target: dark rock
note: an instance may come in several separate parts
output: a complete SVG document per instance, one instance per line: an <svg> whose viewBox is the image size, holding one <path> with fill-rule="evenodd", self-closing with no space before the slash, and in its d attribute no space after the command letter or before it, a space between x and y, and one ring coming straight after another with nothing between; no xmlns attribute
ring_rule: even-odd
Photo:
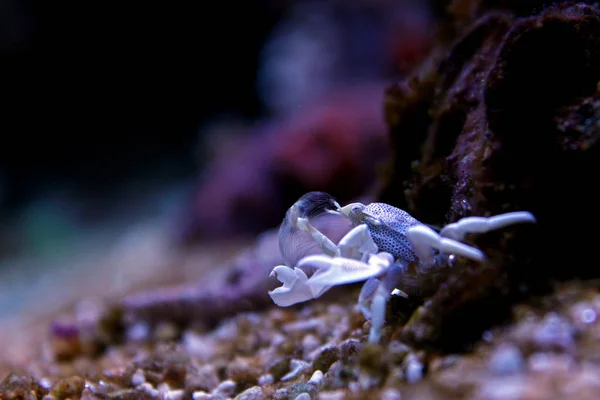
<svg viewBox="0 0 600 400"><path fill-rule="evenodd" d="M544 291L551 279L598 276L597 269L591 268L595 238L581 233L600 223L599 200L590 172L600 168L600 127L598 123L600 67L600 10L595 5L567 2L545 8L538 2L455 1L450 8L456 25L428 61L412 78L389 89L386 100L386 115L395 152L395 160L386 186L381 193L381 200L404 209L423 222L441 225L472 215L488 216L510 211L525 210L532 212L538 220L537 226L520 226L479 236L475 243L488 254L489 262L484 265L473 265L460 261L446 282L400 334L401 340L458 349L479 338L486 327L502 321L507 315L509 306L525 292Z"/></svg>

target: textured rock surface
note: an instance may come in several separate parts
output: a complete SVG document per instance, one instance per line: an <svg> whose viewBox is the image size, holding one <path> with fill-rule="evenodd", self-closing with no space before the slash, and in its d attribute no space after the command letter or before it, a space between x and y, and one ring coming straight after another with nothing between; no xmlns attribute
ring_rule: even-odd
<svg viewBox="0 0 600 400"><path fill-rule="evenodd" d="M422 221L440 225L471 215L491 215L514 210L530 210L538 219L537 229L511 229L508 236L496 233L479 237L477 242L490 256L491 263L480 268L460 266L408 329L404 337L418 342L443 342L458 345L461 338L477 337L485 326L501 320L506 314L509 304L525 290L543 289L549 278L591 277L599 275L590 264L594 256L585 250L594 247L594 237L581 234L590 226L596 226L600 220L596 205L599 199L589 172L599 169L600 131L598 119L600 68L600 11L593 5L567 2L545 8L537 2L478 2L456 1L450 7L457 23L452 27L457 36L437 49L413 78L388 89L386 111L396 155L387 185L381 194L382 200L405 209Z"/></svg>

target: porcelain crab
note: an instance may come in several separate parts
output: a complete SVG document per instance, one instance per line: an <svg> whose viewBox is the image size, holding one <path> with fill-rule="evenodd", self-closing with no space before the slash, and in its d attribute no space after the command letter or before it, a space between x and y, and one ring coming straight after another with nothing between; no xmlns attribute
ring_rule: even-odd
<svg viewBox="0 0 600 400"><path fill-rule="evenodd" d="M280 249L287 265L275 266L270 275L284 284L268 293L274 302L284 307L319 297L333 286L366 281L359 296L359 306L365 318L371 319L370 342L378 342L385 319L386 303L391 294L407 295L397 288L410 268L420 276L426 276L447 267L451 267L454 257L459 256L478 262L485 262L485 255L478 249L461 242L468 233L482 233L520 223L536 223L535 217L530 212L512 212L489 217L467 217L443 227L439 233L402 210L385 203L353 203L342 207L328 194L321 192L310 192L299 199L288 211L279 231ZM341 217L351 223L351 229L336 243L314 226L313 220L324 215ZM308 246L320 249L320 254L311 254L302 250Z"/></svg>

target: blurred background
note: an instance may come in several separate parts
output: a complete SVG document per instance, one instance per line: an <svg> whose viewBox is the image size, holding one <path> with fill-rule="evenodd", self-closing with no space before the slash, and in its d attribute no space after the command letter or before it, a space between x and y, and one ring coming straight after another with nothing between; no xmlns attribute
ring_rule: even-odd
<svg viewBox="0 0 600 400"><path fill-rule="evenodd" d="M0 91L2 112L0 120L0 317L25 311L26 298L43 299L60 295L47 284L48 279L85 288L85 279L110 274L110 290L122 281L141 279L138 273L122 277L122 266L140 262L146 275L152 273L151 263L160 263L163 252L192 244L248 238L277 225L290 205L307 190L326 190L345 203L372 190L387 155L382 99L384 87L406 75L430 49L440 2L416 0L357 0L217 2L160 3L0 0ZM107 270L107 256L116 267Z"/></svg>

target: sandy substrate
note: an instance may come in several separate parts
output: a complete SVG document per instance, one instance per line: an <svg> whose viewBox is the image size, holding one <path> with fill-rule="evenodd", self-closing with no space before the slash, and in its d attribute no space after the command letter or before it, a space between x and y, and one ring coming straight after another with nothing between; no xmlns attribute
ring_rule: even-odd
<svg viewBox="0 0 600 400"><path fill-rule="evenodd" d="M412 348L395 339L399 323L387 325L381 346L365 343L369 326L355 304L360 287L344 287L318 300L290 308L272 306L223 318L213 327L192 318L184 324L166 321L151 324L108 317L123 296L136 290L198 280L218 267L224 269L243 244L216 245L187 251L174 250L160 230L146 227L86 259L88 268L58 270L47 276L38 276L38 287L9 285L24 291L19 310L3 310L0 373L4 381L0 387L0 398L38 398L129 399L146 398L169 399L372 399L560 399L565 398L600 399L600 321L600 282L572 282L561 285L549 296L514 306L512 322L486 331L469 352L461 354L440 354L434 349ZM80 330L75 334L69 331L69 317Z"/></svg>

